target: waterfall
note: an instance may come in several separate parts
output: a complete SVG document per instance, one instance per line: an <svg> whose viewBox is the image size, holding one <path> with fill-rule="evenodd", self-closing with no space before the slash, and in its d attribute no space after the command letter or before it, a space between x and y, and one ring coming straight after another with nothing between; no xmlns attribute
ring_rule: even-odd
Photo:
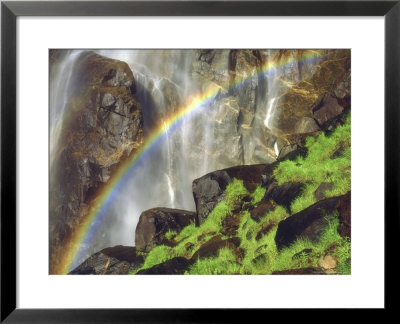
<svg viewBox="0 0 400 324"><path fill-rule="evenodd" d="M85 258L103 248L116 245L134 245L135 230L140 214L145 210L156 207L165 207L195 210L192 192L192 180L221 167L233 166L226 162L217 161L213 158L219 149L214 142L215 117L220 110L221 101L217 98L203 104L198 114L190 115L184 118L178 129L170 131L165 128L165 121L182 107L186 105L192 96L199 92L192 78L191 72L195 54L193 50L98 50L94 52L101 55L126 62L134 74L136 86L136 95L143 112L145 136L155 128L164 125L165 135L162 142L149 152L146 160L139 163L135 172L113 201L106 216L102 222L90 245L85 247ZM81 51L68 51L56 70L56 78L51 80L50 113L51 132L50 137L50 156L53 157L57 147L57 142L69 96L69 88L75 62ZM266 109L264 124L269 129L273 124L278 84L276 84L276 71L267 76L266 88L259 89L260 93L264 92L259 109ZM76 266L83 260L76 260ZM277 152L276 142L274 148Z"/></svg>
<svg viewBox="0 0 400 324"><path fill-rule="evenodd" d="M64 57L59 64L53 67L53 72L50 78L50 112L49 116L50 120L50 142L49 146L50 154L50 168L52 168L61 130L63 120L70 93L71 83L75 62L81 53L82 51L78 50L70 51L70 50L66 52Z"/></svg>

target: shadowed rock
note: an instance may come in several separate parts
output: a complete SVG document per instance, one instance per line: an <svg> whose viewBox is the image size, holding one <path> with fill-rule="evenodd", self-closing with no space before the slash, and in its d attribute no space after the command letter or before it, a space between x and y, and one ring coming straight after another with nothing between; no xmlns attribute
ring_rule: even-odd
<svg viewBox="0 0 400 324"><path fill-rule="evenodd" d="M76 268L68 274L91 274L95 275L104 274L112 274L116 275L123 274L127 274L143 265L143 256L141 256L136 254L136 247L118 246L104 249L92 255Z"/></svg>
<svg viewBox="0 0 400 324"><path fill-rule="evenodd" d="M303 183L293 182L286 182L280 186L275 182L269 186L263 199L263 201L273 200L279 205L283 206L290 211L290 206L293 200L300 195L304 185Z"/></svg>
<svg viewBox="0 0 400 324"><path fill-rule="evenodd" d="M314 242L318 240L325 229L331 216L338 210L338 202L340 197L335 197L320 201L315 204L284 220L279 223L275 239L276 245L279 250L290 245L300 238L308 239Z"/></svg>
<svg viewBox="0 0 400 324"><path fill-rule="evenodd" d="M195 213L193 212L183 210L166 208L154 208L143 212L140 216L138 224L136 228L135 237L135 245L138 250L148 252L154 247L163 243L165 235L169 230L178 232L186 226L195 223Z"/></svg>

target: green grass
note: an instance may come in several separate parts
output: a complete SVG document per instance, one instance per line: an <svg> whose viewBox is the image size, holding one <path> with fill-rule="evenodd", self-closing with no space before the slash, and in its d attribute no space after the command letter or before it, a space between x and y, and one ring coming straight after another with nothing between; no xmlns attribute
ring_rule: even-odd
<svg viewBox="0 0 400 324"><path fill-rule="evenodd" d="M258 223L250 217L250 212L244 209L240 213L240 223L237 235L240 239L239 256L233 251L226 248L220 250L217 257L197 260L185 273L190 274L270 274L274 271L312 267L318 267L320 260L324 255L329 254L337 260L336 274L351 274L351 242L339 235L337 229L339 222L337 215L332 215L325 231L318 242L299 239L290 246L278 251L275 242L275 236L279 222L290 216L284 206L276 205L274 209L262 217ZM279 185L289 181L305 183L301 193L291 204L291 215L298 212L317 202L314 194L319 185L323 182L330 182L334 185L331 190L325 192L326 197L338 196L344 194L350 190L351 180L351 139L350 135L351 119L349 114L343 126L338 126L334 132L329 135L321 134L316 137L310 137L305 140L308 151L307 157L298 157L293 161L282 161L275 169L273 175ZM257 206L264 196L267 189L260 185L250 194L241 180L233 179L224 192L225 200L219 203L208 216L204 223L197 227L193 224L186 227L180 232L170 231L166 233L166 238L176 243L175 247L158 246L145 255L145 262L141 269L149 268L174 257L182 256L188 259L206 242L213 237L221 234L222 222L227 215L232 215L235 204L243 195L251 195L251 201L245 204ZM257 235L263 228L267 227L271 230L263 235ZM312 253L300 253L306 249L312 249Z"/></svg>
<svg viewBox="0 0 400 324"><path fill-rule="evenodd" d="M348 192L351 187L351 135L351 118L349 114L343 126L339 126L329 136L322 133L316 137L307 137L306 144L308 151L306 158L298 157L293 161L287 160L280 163L274 170L274 176L279 185L288 182L300 182L306 184L300 196L292 202L291 209L292 213L296 213L304 209L317 202L314 193L320 184L324 182L329 182L333 184L333 188L325 193L326 198L342 195ZM339 150L343 152L337 157L331 157Z"/></svg>

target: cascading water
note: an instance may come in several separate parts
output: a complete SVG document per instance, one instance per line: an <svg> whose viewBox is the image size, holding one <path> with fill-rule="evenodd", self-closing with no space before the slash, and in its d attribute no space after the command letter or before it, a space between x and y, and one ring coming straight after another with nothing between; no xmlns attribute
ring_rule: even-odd
<svg viewBox="0 0 400 324"><path fill-rule="evenodd" d="M90 255L103 248L120 244L133 246L135 230L140 214L145 210L156 207L165 207L195 210L191 187L194 179L218 168L233 166L244 161L234 159L219 161L217 157L223 143L219 146L215 143L215 127L223 124L226 111L234 109L226 93L225 98L214 98L204 103L198 114L190 115L184 118L178 129L171 130L165 129L166 133L162 142L149 152L145 162L138 165L136 171L114 200L106 216L98 226L97 232L91 240L90 245L82 248L84 250L73 266L77 265ZM192 63L196 59L194 50L97 50L98 54L126 62L132 70L136 85L136 95L143 112L145 134L164 123L165 119L177 112L198 90L192 79ZM51 82L50 122L51 126L50 155L53 156L57 145L58 136L69 95L68 89L75 62L81 51L71 51L66 53L57 70L56 77ZM255 113L265 116L264 123L267 128L272 127L278 84L276 80L278 73L275 71L267 76L266 88L259 88L260 98ZM239 119L240 113L235 111L233 117ZM239 143L243 139L239 133L236 137Z"/></svg>
<svg viewBox="0 0 400 324"><path fill-rule="evenodd" d="M50 83L50 142L49 146L50 152L50 168L52 168L54 158L56 155L56 151L61 130L62 124L70 94L71 81L75 63L82 51L79 50L75 51L67 51L64 57L57 66L53 67Z"/></svg>

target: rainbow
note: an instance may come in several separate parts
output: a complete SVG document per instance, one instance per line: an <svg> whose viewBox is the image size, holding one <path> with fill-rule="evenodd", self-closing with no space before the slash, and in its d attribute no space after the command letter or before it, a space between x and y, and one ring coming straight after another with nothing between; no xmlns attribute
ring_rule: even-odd
<svg viewBox="0 0 400 324"><path fill-rule="evenodd" d="M187 104L179 109L177 113L171 116L155 129L149 135L142 146L123 163L102 189L94 201L88 214L82 221L80 225L76 228L67 245L69 247L64 253L61 259L60 268L57 272L60 274L66 274L70 272L75 263L80 257L80 249L83 243L90 243L97 230L98 226L108 211L113 201L120 191L129 180L137 168L147 157L153 148L160 144L165 137L167 132L174 131L182 122L186 118L198 113L202 108L207 106L220 92L221 88L215 85L209 87L206 91L189 99ZM321 54L317 51L306 51L301 57L295 60L291 57L274 62L268 61L261 67L258 75L253 75L246 79L235 80L227 89L232 90L255 78L275 71L276 69L284 67L299 61L304 62L308 62L313 60Z"/></svg>

